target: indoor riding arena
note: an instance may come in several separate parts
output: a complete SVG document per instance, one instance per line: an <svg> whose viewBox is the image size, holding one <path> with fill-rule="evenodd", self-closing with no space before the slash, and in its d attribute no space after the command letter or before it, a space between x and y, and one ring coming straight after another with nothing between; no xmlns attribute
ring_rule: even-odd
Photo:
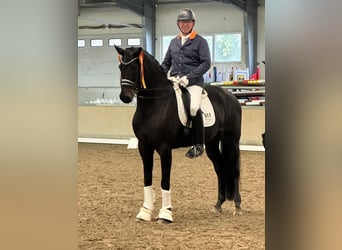
<svg viewBox="0 0 342 250"><path fill-rule="evenodd" d="M265 149L262 136L265 131L265 29L264 25L265 1L172 1L168 0L148 1L109 1L81 0L79 4L78 29L78 228L78 249L265 249ZM172 162L170 182L172 201L173 223L158 223L156 218L162 205L161 180L162 176L160 156L155 151L153 161L153 172L154 208L151 221L136 220L136 217L144 202L144 172L142 160L138 148L138 142L132 127L132 120L137 107L136 97L130 104L125 104L119 99L121 88L118 55L114 47L141 47L147 51L159 62L163 60L170 40L179 33L176 23L177 10L187 7L196 13L196 31L208 41L211 55L211 66L208 72L204 75L205 85L214 85L234 94L241 105L240 170L239 186L241 197L241 211L235 213L234 201L227 200L223 203L221 213L214 208L218 198L218 180L212 163L205 152L202 156L192 159L185 157L187 147L172 149ZM160 134L159 130L150 134Z"/></svg>
<svg viewBox="0 0 342 250"><path fill-rule="evenodd" d="M242 215L233 216L234 206L232 201L225 201L222 213L214 212L213 207L216 201L217 193L217 185L216 176L211 163L205 155L197 159L185 159L185 149L174 149L171 182L174 222L168 225L159 224L155 221L147 222L139 222L134 219L143 201L143 184L142 165L138 150L134 149L127 149L127 145L79 143L79 249L264 249L265 225L264 164L264 152L246 151L241 151L241 179ZM161 204L160 189L160 167L159 158L155 156L154 187L156 194L155 207L159 208Z"/></svg>

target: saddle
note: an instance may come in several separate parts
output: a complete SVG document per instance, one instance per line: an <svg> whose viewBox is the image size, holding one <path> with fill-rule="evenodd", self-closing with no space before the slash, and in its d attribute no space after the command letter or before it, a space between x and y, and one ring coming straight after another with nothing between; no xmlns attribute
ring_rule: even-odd
<svg viewBox="0 0 342 250"><path fill-rule="evenodd" d="M175 81L173 81L173 85L176 96L177 102L178 115L181 122L183 126L187 127L191 127L190 120L190 98L188 90L184 87L180 85ZM205 127L209 127L214 125L215 123L215 115L213 107L211 102L206 91L203 89L200 106L200 108L202 112L203 122L203 126Z"/></svg>

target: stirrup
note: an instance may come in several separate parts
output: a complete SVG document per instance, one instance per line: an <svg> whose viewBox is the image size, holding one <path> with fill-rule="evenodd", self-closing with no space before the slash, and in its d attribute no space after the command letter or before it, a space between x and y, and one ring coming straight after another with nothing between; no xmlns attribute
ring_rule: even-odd
<svg viewBox="0 0 342 250"><path fill-rule="evenodd" d="M203 145L199 144L195 146L191 146L189 150L185 155L187 157L191 159L195 157L197 157L203 154L204 150L204 149Z"/></svg>

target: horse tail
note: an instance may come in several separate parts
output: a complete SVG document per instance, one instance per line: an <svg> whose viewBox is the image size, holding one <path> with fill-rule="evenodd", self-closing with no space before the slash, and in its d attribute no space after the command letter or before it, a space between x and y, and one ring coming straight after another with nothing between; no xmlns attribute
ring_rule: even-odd
<svg viewBox="0 0 342 250"><path fill-rule="evenodd" d="M222 141L221 142L221 149L223 162L222 175L222 181L224 182L225 192L225 198L228 200L232 200L236 198L235 195L239 192L240 168L240 154L239 143L235 140L230 137Z"/></svg>

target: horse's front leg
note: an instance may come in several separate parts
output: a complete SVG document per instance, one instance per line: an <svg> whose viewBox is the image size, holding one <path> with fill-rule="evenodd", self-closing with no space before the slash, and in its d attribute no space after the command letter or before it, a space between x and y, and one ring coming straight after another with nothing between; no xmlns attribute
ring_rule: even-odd
<svg viewBox="0 0 342 250"><path fill-rule="evenodd" d="M172 156L172 152L171 148L167 147L164 147L158 150L158 151L161 161L161 169L162 175L161 182L162 204L162 208L161 208L157 217L157 220L159 223L166 224L173 222L172 211L171 199L170 178L171 172Z"/></svg>
<svg viewBox="0 0 342 250"><path fill-rule="evenodd" d="M153 159L154 149L143 143L139 140L138 146L141 157L143 162L144 176L144 201L143 205L140 209L139 212L136 217L137 220L147 221L151 221L152 217L152 213L154 208L154 192L152 188L152 181L153 163Z"/></svg>

